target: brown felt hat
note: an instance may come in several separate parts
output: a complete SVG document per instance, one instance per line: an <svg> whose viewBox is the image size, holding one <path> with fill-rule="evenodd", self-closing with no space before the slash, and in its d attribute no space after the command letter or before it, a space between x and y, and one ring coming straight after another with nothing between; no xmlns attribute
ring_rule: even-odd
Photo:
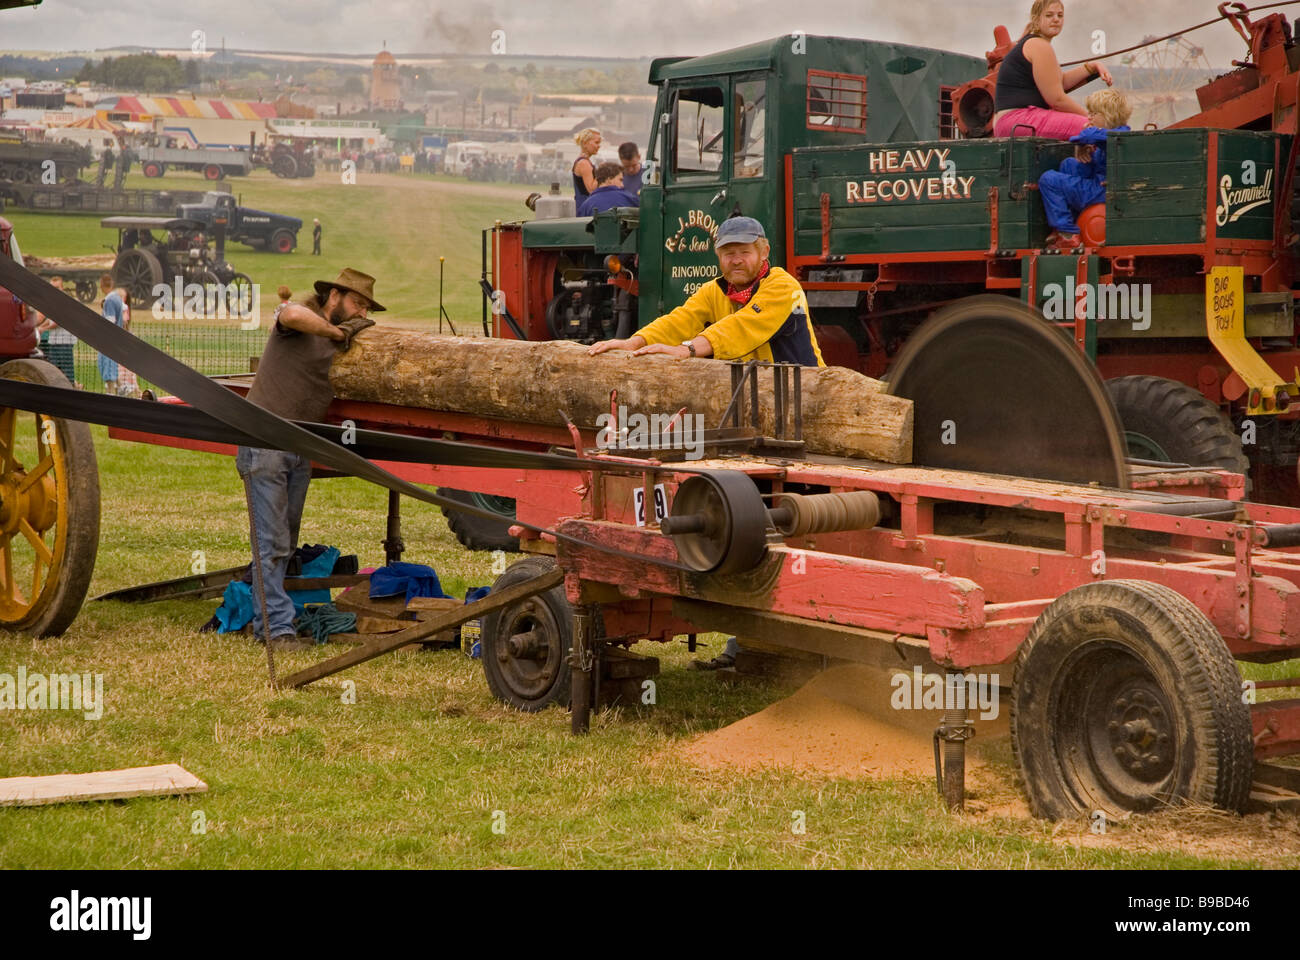
<svg viewBox="0 0 1300 960"><path fill-rule="evenodd" d="M336 288L358 294L366 298L370 303L370 312L384 312L386 308L375 300L373 290L375 280L372 276L349 268L344 268L335 281L318 280L313 284L318 295L323 299L327 297L330 289Z"/></svg>

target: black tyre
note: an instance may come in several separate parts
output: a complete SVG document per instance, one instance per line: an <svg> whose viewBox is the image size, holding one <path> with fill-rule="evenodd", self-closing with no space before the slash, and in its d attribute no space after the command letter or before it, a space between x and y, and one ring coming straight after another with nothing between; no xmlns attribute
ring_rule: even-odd
<svg viewBox="0 0 1300 960"><path fill-rule="evenodd" d="M254 286L251 278L241 273L234 273L226 284L228 311L243 317L250 313L254 297Z"/></svg>
<svg viewBox="0 0 1300 960"><path fill-rule="evenodd" d="M206 165L203 169L203 175L206 180L213 181L223 179L225 174L223 168L217 164L213 163Z"/></svg>
<svg viewBox="0 0 1300 960"><path fill-rule="evenodd" d="M95 449L88 425L8 408L0 411L0 443L5 451L0 468L0 628L42 636L62 634L81 610L93 573L99 539L100 492ZM41 360L17 359L0 365L0 378L69 389L68 379L54 366Z"/></svg>
<svg viewBox="0 0 1300 960"><path fill-rule="evenodd" d="M446 507L441 508L450 529L462 545L471 550L501 550L516 553L519 549L518 539L507 533L515 518L515 504L512 499L441 487L438 492L441 496L500 514L503 519L495 521Z"/></svg>
<svg viewBox="0 0 1300 960"><path fill-rule="evenodd" d="M149 178L157 178L163 176L164 168L162 164L155 162L146 162L143 167L143 175Z"/></svg>
<svg viewBox="0 0 1300 960"><path fill-rule="evenodd" d="M1106 386L1122 420L1129 455L1140 459L1185 463L1199 467L1215 467L1246 475L1249 465L1239 437L1225 414L1198 391L1180 382L1152 376L1128 376L1108 380Z"/></svg>
<svg viewBox="0 0 1300 960"><path fill-rule="evenodd" d="M1248 797L1253 769L1253 746L1249 708L1242 699L1239 673L1227 646L1208 618L1192 603L1169 588L1144 581L1116 580L1082 585L1059 598L1040 615L1016 658L1011 716L1012 741L1034 814L1051 819L1089 816L1097 809L1116 816L1189 801L1236 812Z"/></svg>
<svg viewBox="0 0 1300 960"><path fill-rule="evenodd" d="M151 306L156 298L154 292L155 287L163 282L163 268L159 259L152 251L138 248L126 249L119 254L112 269L112 278L114 285L124 287L130 293L132 305ZM174 305L178 310L180 305Z"/></svg>
<svg viewBox="0 0 1300 960"><path fill-rule="evenodd" d="M287 254L292 252L296 245L296 238L292 231L282 229L274 232L269 239L269 249L281 254Z"/></svg>
<svg viewBox="0 0 1300 960"><path fill-rule="evenodd" d="M567 660L572 642L572 610L562 584L534 596L517 602L485 616L482 623L481 653L485 676L492 694L502 702L528 712L539 711L553 704L568 707L571 683L571 668ZM554 558L530 555L512 564L493 584L493 593L544 574L555 566Z"/></svg>

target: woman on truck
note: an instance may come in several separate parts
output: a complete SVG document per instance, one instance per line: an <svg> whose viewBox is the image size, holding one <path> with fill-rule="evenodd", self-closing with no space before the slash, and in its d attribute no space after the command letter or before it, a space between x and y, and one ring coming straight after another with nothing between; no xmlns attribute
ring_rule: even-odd
<svg viewBox="0 0 1300 960"><path fill-rule="evenodd" d="M1002 61L996 84L994 136L1010 137L1017 127L1032 127L1034 136L1065 140L1077 135L1088 125L1088 110L1067 94L1099 76L1107 85L1113 85L1113 78L1105 66L1098 61L1089 61L1064 73L1050 42L1062 32L1065 12L1062 0L1034 0L1029 22L1021 39Z"/></svg>
<svg viewBox="0 0 1300 960"><path fill-rule="evenodd" d="M593 128L585 128L573 137L579 147L582 155L572 164L572 170L575 193L575 210L597 189L595 174L594 157L602 145L601 133Z"/></svg>

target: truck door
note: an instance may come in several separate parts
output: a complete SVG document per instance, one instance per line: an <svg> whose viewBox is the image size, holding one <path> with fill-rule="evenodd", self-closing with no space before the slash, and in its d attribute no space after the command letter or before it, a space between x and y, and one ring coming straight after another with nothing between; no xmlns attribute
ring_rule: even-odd
<svg viewBox="0 0 1300 960"><path fill-rule="evenodd" d="M652 311L643 309L642 322L675 308L719 274L713 243L720 222L737 213L758 218L771 238L780 236L779 205L772 201L772 174L766 134L767 79L764 75L679 80L670 88L668 119L658 151L662 159L662 239L659 302Z"/></svg>

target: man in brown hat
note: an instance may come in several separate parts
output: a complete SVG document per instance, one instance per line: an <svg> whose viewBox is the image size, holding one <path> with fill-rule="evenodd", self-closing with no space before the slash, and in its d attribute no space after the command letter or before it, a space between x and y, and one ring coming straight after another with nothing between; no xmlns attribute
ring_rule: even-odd
<svg viewBox="0 0 1300 960"><path fill-rule="evenodd" d="M373 296L374 277L345 268L334 281L316 281L314 294L281 304L276 310L274 322L247 400L288 420L322 422L333 398L329 377L330 365L337 351L349 349L356 334L374 323L366 314L385 310ZM288 451L242 447L238 448L236 467L247 484L250 510L255 525L265 593L266 622L264 626L256 574L253 578L254 635L271 638L272 646L285 649L310 645L296 639L294 606L284 587L286 570L295 550L310 476L310 460Z"/></svg>

